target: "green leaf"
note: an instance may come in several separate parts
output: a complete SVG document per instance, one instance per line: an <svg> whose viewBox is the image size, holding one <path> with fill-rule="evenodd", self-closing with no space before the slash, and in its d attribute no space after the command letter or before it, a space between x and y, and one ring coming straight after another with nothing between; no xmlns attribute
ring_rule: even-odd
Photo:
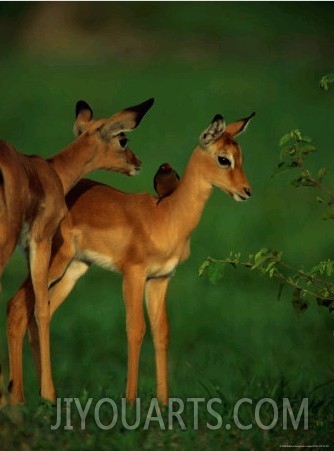
<svg viewBox="0 0 334 451"><path fill-rule="evenodd" d="M297 128L296 130L291 131L291 134L292 138L298 141L301 141L302 139L302 137L300 132Z"/></svg>
<svg viewBox="0 0 334 451"><path fill-rule="evenodd" d="M259 252L255 254L254 259L254 263L251 269L255 269L261 266L264 262L269 260L271 257L271 253L266 248L262 248Z"/></svg>
<svg viewBox="0 0 334 451"><path fill-rule="evenodd" d="M312 275L318 274L319 273L321 274L322 272L321 263L318 264L312 267L310 271L308 272Z"/></svg>
<svg viewBox="0 0 334 451"><path fill-rule="evenodd" d="M269 277L272 278L273 278L274 274L275 276L276 271L276 267L275 266L273 267L269 270Z"/></svg>
<svg viewBox="0 0 334 451"><path fill-rule="evenodd" d="M320 88L326 90L326 92L329 88L329 84L334 82L334 73L328 73L320 79Z"/></svg>
<svg viewBox="0 0 334 451"><path fill-rule="evenodd" d="M326 174L327 172L327 168L324 167L320 169L319 170L317 174L317 180L321 182Z"/></svg>
<svg viewBox="0 0 334 451"><path fill-rule="evenodd" d="M285 134L281 137L279 141L279 145L282 146L287 143L291 140L291 134L290 132L286 134Z"/></svg>
<svg viewBox="0 0 334 451"><path fill-rule="evenodd" d="M304 135L301 135L300 137L300 141L303 142L311 143L312 142L312 138L308 136Z"/></svg>
<svg viewBox="0 0 334 451"><path fill-rule="evenodd" d="M206 259L201 265L198 271L198 274L200 277L203 276L210 264L210 260L208 259Z"/></svg>
<svg viewBox="0 0 334 451"><path fill-rule="evenodd" d="M296 150L295 146L290 146L286 147L283 147L280 152L280 159L283 160L286 156L291 157L296 151Z"/></svg>
<svg viewBox="0 0 334 451"><path fill-rule="evenodd" d="M329 260L326 263L326 273L329 278L333 273L333 262Z"/></svg>
<svg viewBox="0 0 334 451"><path fill-rule="evenodd" d="M301 151L303 155L307 155L308 153L313 152L317 150L315 146L312 144L305 144L301 147Z"/></svg>
<svg viewBox="0 0 334 451"><path fill-rule="evenodd" d="M210 282L215 285L223 276L223 264L219 262L213 261L212 260L207 268L207 274Z"/></svg>
<svg viewBox="0 0 334 451"><path fill-rule="evenodd" d="M271 261L268 265L265 270L268 274L269 272L269 276L271 279L274 275L276 271L276 267L277 261Z"/></svg>

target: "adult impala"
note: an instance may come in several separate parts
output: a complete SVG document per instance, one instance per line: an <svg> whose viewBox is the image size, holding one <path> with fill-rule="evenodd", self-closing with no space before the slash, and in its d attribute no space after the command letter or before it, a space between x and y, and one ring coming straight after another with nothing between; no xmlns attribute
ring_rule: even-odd
<svg viewBox="0 0 334 451"><path fill-rule="evenodd" d="M117 113L110 118L93 120L93 111L86 102L81 101L77 103L74 130L78 138L58 154L46 160L38 156L27 156L17 152L10 144L0 141L0 278L12 253L19 242L23 245L29 260L30 273L35 297L35 312L41 346L41 394L43 398L54 400L54 391L50 372L49 331L49 323L50 319L48 291L48 272L51 250L51 241L57 228L67 211L64 195L87 173L99 168L121 172L133 176L140 167L140 162L128 147L125 132L135 128L152 105L153 98L143 103L126 109Z"/></svg>
<svg viewBox="0 0 334 451"><path fill-rule="evenodd" d="M157 202L157 198L149 194L127 194L105 185L86 180L80 181L71 191L66 198L69 212L55 235L52 258L49 273L50 299L50 312L51 316L67 296L77 281L93 263L123 275L123 292L126 309L126 325L128 345L128 367L126 397L132 403L136 398L140 349L146 326L144 321L143 300L145 296L155 349L157 384L157 397L161 403L168 403L167 378L168 322L165 306L166 292L170 278L178 265L189 256L190 236L198 224L204 207L214 186L218 186L237 201L247 200L251 194L251 189L243 171L241 150L235 138L246 126L255 113L248 117L227 125L219 114L201 136L199 145L191 156L182 179L173 193ZM8 304L8 332L10 363L10 395L11 403L23 402L22 369L22 343L28 321L31 341L39 369L39 341L33 314L34 298L30 280L26 281Z"/></svg>

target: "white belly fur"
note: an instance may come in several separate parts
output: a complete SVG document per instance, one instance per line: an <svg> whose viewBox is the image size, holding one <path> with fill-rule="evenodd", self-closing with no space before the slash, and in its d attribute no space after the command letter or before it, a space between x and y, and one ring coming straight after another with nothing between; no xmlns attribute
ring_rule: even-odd
<svg viewBox="0 0 334 451"><path fill-rule="evenodd" d="M83 255L83 260L85 260L93 264L95 264L101 267L110 271L118 271L118 269L114 263L113 259L107 255L101 254L97 252L89 250L86 250Z"/></svg>
<svg viewBox="0 0 334 451"><path fill-rule="evenodd" d="M178 259L174 257L169 260L167 260L164 264L160 265L153 265L150 269L149 273L149 277L162 277L172 275L178 263Z"/></svg>

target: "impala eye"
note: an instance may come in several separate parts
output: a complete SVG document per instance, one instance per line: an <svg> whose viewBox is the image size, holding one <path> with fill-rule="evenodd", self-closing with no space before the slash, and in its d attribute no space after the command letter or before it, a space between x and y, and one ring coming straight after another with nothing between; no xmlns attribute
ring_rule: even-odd
<svg viewBox="0 0 334 451"><path fill-rule="evenodd" d="M218 155L218 160L219 164L225 167L229 167L231 166L231 162L227 157L219 156Z"/></svg>
<svg viewBox="0 0 334 451"><path fill-rule="evenodd" d="M122 138L119 140L119 144L120 142L121 147L125 148L127 144L128 140L127 138Z"/></svg>

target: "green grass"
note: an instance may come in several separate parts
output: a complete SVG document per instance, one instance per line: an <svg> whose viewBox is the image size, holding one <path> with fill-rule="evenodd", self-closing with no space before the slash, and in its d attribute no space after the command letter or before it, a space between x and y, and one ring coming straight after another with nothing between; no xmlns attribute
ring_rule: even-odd
<svg viewBox="0 0 334 451"><path fill-rule="evenodd" d="M74 431L51 430L50 425L55 423L55 408L39 405L38 388L29 347L25 342L24 369L26 405L17 415L7 410L0 412L0 449L170 449L272 450L285 443L334 444L333 391L333 316L314 305L301 317L295 315L287 292L277 301L277 284L241 270L229 269L221 283L212 286L206 278L198 278L198 267L208 255L219 258L234 250L247 254L265 246L283 250L285 258L293 264L310 266L319 260L333 257L333 222L320 220L322 209L311 190L291 188L289 174L271 178L279 157L278 141L282 134L295 128L312 137L319 150L310 160L311 166L334 168L332 141L333 92L321 92L318 83L322 75L332 69L324 41L333 35L328 23L331 9L325 14L312 3L301 12L297 6L266 5L260 21L258 4L231 5L227 16L220 14L219 4L181 5L159 6L155 2L147 20L133 11L125 18L140 17L143 30L151 29L166 47L162 53L139 61L130 58L70 59L45 54L38 57L8 51L1 61L1 108L0 119L1 137L23 152L51 156L71 141L75 102L81 98L90 103L97 118L155 96L156 103L139 128L129 136L131 146L143 161L143 169L139 177L129 178L115 174L97 172L89 176L130 192L153 191L153 174L162 162L169 161L181 175L200 134L217 112L223 114L228 122L256 111L256 116L240 140L244 155L244 167L253 189L253 198L241 206L216 189L204 212L202 221L192 237L192 257L179 268L170 285L168 296L168 309L170 321L169 381L170 395L185 400L189 397L218 398L223 400L224 425L230 420L234 404L243 397L252 398L254 407L259 399L270 396L280 407L284 396L299 405L303 397L309 397L310 426L308 431L289 429L285 432L279 424L268 432L255 426L247 432L234 427L211 431L204 425L214 419L200 408L201 423L198 431L174 429L161 431L153 421L148 430L125 431L118 423L110 432L99 429L91 416L86 430L80 431L78 417L73 417ZM58 396L99 399L110 396L119 406L125 389L126 367L125 313L122 299L120 276L93 267L55 315L51 329L53 373ZM5 331L6 302L24 279L26 268L21 251L17 250L5 272L0 307L0 362L8 379L8 358ZM140 367L139 394L142 400L142 417L144 421L155 387L153 348L148 330L144 341ZM204 35L210 39L215 52L182 59L175 49L182 46L186 35L203 40ZM192 411L185 412L186 424L192 424ZM275 24L285 30L281 35Z"/></svg>
<svg viewBox="0 0 334 451"><path fill-rule="evenodd" d="M276 383L275 390L254 380L240 395L240 399L248 398L250 392L259 396L252 398L252 404L245 401L238 411L238 419L234 415L235 403L226 397L214 387L207 388L207 394L201 397L198 402L199 407L197 413L194 407L194 402L186 398L178 398L170 401L170 407L158 409L156 404L148 395L141 398L138 410L134 407L124 407L121 397L106 389L100 389L92 393L86 390L79 395L77 400L62 401L60 409L49 405L43 405L34 410L27 407L5 408L1 417L2 436L7 449L46 449L62 447L67 450L110 449L181 449L195 448L201 450L221 448L235 450L256 450L279 449L280 445L315 444L331 445L333 413L332 405L313 393L294 392L287 390L285 381L281 379ZM303 413L299 423L299 428L295 428L289 415L284 429L283 398L288 396L295 420L305 397L309 399L309 420L305 427ZM277 406L277 424L272 429L269 425L274 421L272 408L267 402L262 405L259 416L255 414L256 407L262 398L268 398L268 392ZM89 405L88 413L82 422L74 402L80 403L82 409ZM237 421L249 429L239 430ZM208 405L209 399L216 399L209 410ZM179 412L179 417L172 416L172 412ZM102 405L98 409L98 400L103 400ZM128 426L137 425L133 431ZM70 406L70 410L66 412L66 405ZM15 424L15 434L13 434L13 424ZM262 425L270 427L267 431Z"/></svg>

